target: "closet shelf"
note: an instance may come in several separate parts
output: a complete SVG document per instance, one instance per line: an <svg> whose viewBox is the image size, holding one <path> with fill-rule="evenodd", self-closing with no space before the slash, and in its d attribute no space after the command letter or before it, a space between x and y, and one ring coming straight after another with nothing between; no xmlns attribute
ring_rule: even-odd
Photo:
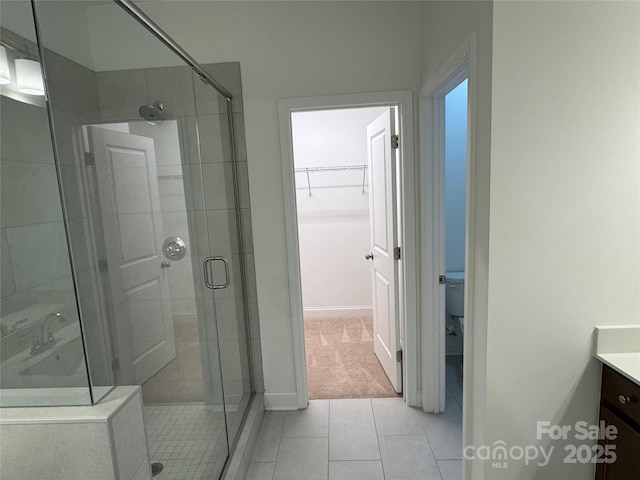
<svg viewBox="0 0 640 480"><path fill-rule="evenodd" d="M365 164L361 164L357 165L330 166L305 167L301 168L295 168L295 172L298 173L304 172L305 173L309 173L327 171L357 170L362 169L367 169L369 165Z"/></svg>
<svg viewBox="0 0 640 480"><path fill-rule="evenodd" d="M325 172L336 171L359 170L363 170L362 183L362 196L366 193L365 189L366 177L366 173L368 166L367 164L360 164L356 165L328 166L307 167L295 168L294 171L296 173L305 173L307 177L308 195L312 196L311 188L311 184L309 175L310 173Z"/></svg>

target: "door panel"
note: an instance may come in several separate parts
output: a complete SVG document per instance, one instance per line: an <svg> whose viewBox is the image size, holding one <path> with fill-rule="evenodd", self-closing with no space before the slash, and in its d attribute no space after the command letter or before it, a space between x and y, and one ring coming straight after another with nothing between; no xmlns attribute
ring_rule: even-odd
<svg viewBox="0 0 640 480"><path fill-rule="evenodd" d="M372 269L374 292L373 304L374 320L374 351L396 391L401 393L402 387L401 365L396 354L400 349L398 289L398 262L394 258L394 248L396 244L397 219L396 198L396 166L395 151L392 147L391 137L394 132L394 112L390 109L367 127L369 184L371 185L370 200Z"/></svg>
<svg viewBox="0 0 640 480"><path fill-rule="evenodd" d="M138 285L124 292L128 300L130 313L131 317L138 320L132 323L132 329L134 352L135 358L138 359L148 352L155 348L165 339L162 331L154 327L154 321L162 316L161 307L162 302L160 288L156 279L144 284Z"/></svg>
<svg viewBox="0 0 640 480"><path fill-rule="evenodd" d="M387 170L384 163L389 160L385 154L385 142L387 139L384 131L382 132L377 132L377 135L371 139L370 171L372 176L372 198L374 215L372 215L373 231L373 243L378 252L388 257L389 243L387 228L389 224L386 193L387 187Z"/></svg>
<svg viewBox="0 0 640 480"><path fill-rule="evenodd" d="M390 330L390 313L389 308L392 303L390 297L392 294L389 280L383 277L380 272L376 272L375 294L376 298L375 304L376 336L379 338L380 344L385 350L385 355L390 356L394 353L389 350L390 343L392 336Z"/></svg>
<svg viewBox="0 0 640 480"><path fill-rule="evenodd" d="M163 230L160 209L154 143L152 139L127 133L108 130L97 127L88 127L89 134L97 172L101 209L113 214L113 223L105 222L105 227L114 229L110 236L116 241L107 247L110 283L115 298L120 298L126 307L123 311L128 311L128 318L119 318L119 326L131 332L131 353L132 361L136 383L143 383L176 357L176 350L170 305L167 273L160 267L163 260L161 252Z"/></svg>

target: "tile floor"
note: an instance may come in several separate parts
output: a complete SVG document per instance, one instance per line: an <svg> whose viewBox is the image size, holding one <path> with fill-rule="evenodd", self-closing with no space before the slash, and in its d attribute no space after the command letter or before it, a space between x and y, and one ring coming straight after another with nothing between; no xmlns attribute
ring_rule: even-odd
<svg viewBox="0 0 640 480"><path fill-rule="evenodd" d="M406 406L401 398L313 400L306 410L266 412L246 480L460 480L462 476L462 409L462 378L461 357L447 357L447 411L439 415L428 414L418 409Z"/></svg>
<svg viewBox="0 0 640 480"><path fill-rule="evenodd" d="M165 469L154 479L163 480L211 480L216 470L220 470L223 461L227 454L224 418L222 411L214 411L203 404L187 404L183 405L148 405L144 406L145 425L151 462L162 462Z"/></svg>

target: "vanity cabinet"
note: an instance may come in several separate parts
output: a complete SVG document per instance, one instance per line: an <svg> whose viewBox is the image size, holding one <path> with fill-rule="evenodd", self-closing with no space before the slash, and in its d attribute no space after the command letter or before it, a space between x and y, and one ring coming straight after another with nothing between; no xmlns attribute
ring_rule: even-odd
<svg viewBox="0 0 640 480"><path fill-rule="evenodd" d="M600 421L604 422L605 428L611 425L616 426L618 436L614 439L603 439L598 442L606 450L607 445L615 446L616 461L609 463L597 463L595 480L623 480L640 479L640 386L636 384L606 365L603 368L600 413Z"/></svg>

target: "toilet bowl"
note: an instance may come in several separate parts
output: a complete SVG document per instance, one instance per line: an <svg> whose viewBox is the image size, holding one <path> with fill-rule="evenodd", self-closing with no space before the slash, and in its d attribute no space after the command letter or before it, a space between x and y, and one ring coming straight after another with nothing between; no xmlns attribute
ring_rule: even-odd
<svg viewBox="0 0 640 480"><path fill-rule="evenodd" d="M445 319L446 331L448 332L446 336L446 355L463 355L464 331L464 272L454 271L445 273L445 282L446 286L445 295L445 307L447 315Z"/></svg>
<svg viewBox="0 0 640 480"><path fill-rule="evenodd" d="M446 312L453 317L463 318L464 314L464 272L458 272L447 272L445 276L446 289L445 302Z"/></svg>

